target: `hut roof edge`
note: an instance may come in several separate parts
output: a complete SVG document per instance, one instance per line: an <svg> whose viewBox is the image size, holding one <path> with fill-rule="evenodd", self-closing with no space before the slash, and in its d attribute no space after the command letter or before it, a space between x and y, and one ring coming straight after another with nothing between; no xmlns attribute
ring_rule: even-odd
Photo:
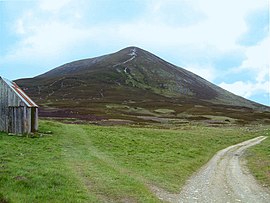
<svg viewBox="0 0 270 203"><path fill-rule="evenodd" d="M28 107L38 107L38 105L33 101L32 100L29 96L27 96L25 92L14 82L0 76L0 79L2 79L16 94Z"/></svg>

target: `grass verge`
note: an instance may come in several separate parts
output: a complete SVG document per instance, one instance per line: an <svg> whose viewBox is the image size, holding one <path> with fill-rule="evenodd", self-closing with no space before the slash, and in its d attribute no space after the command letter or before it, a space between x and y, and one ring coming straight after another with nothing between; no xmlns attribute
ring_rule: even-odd
<svg viewBox="0 0 270 203"><path fill-rule="evenodd" d="M268 136L263 142L248 149L246 153L247 165L251 172L255 177L263 186L268 188L269 190L270 188L270 135L270 130L268 129L261 135L265 135Z"/></svg>
<svg viewBox="0 0 270 203"><path fill-rule="evenodd" d="M160 202L149 189L149 185L154 185L165 189L171 192L178 192L188 177L204 164L219 150L253 137L257 134L244 128L215 128L195 126L187 126L180 130L171 130L119 127L104 127L85 125L70 125L49 121L40 121L40 132L52 131L54 134L36 138L18 137L0 133L0 200L8 202Z"/></svg>

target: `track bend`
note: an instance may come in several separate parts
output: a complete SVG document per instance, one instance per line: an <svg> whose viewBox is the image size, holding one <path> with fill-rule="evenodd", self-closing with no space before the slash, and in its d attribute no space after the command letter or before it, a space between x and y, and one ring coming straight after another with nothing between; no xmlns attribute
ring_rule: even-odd
<svg viewBox="0 0 270 203"><path fill-rule="evenodd" d="M259 185L253 176L248 171L243 162L242 156L245 150L250 147L259 143L268 137L260 136L253 139L248 140L238 144L231 146L220 151L195 175L190 179L176 198L171 199L171 202L201 202L199 203L206 202L226 202L265 203L270 203L270 194L268 190Z"/></svg>

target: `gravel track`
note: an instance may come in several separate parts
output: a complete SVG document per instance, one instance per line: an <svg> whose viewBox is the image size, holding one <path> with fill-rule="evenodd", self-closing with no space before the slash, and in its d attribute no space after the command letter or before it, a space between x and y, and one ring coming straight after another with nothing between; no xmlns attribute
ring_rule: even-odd
<svg viewBox="0 0 270 203"><path fill-rule="evenodd" d="M179 194L171 194L159 188L152 187L153 192L163 201L175 203L175 202L192 203L209 203L213 202L218 203L232 203L236 202L255 203L270 203L270 191L258 184L254 177L249 172L245 165L245 161L242 156L246 149L261 142L268 137L260 136L253 139L248 140L238 144L231 146L220 151L203 167L194 175L189 179Z"/></svg>
<svg viewBox="0 0 270 203"><path fill-rule="evenodd" d="M257 182L254 177L250 174L245 166L244 167L242 156L246 149L263 141L267 137L261 136L250 140L231 146L220 151L195 175L189 180L186 186L182 189L177 202L240 202L263 203L265 202L270 203L270 195L268 191L260 185Z"/></svg>

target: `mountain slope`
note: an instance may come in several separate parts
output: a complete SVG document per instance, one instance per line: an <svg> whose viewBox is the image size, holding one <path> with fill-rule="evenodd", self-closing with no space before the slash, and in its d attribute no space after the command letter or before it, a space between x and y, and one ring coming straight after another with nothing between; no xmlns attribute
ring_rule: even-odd
<svg viewBox="0 0 270 203"><path fill-rule="evenodd" d="M227 114L226 110L234 112L241 110L246 112L263 111L267 109L266 107L233 94L184 69L171 64L156 56L151 53L136 47L128 47L115 53L99 57L72 62L61 66L34 78L18 80L17 83L24 88L26 92L36 100L44 107L51 107L75 109L78 114L95 114L103 116L115 117L121 117L123 114L137 117L143 115L156 115L155 109L170 109L174 116L183 113L200 115L211 114Z"/></svg>

